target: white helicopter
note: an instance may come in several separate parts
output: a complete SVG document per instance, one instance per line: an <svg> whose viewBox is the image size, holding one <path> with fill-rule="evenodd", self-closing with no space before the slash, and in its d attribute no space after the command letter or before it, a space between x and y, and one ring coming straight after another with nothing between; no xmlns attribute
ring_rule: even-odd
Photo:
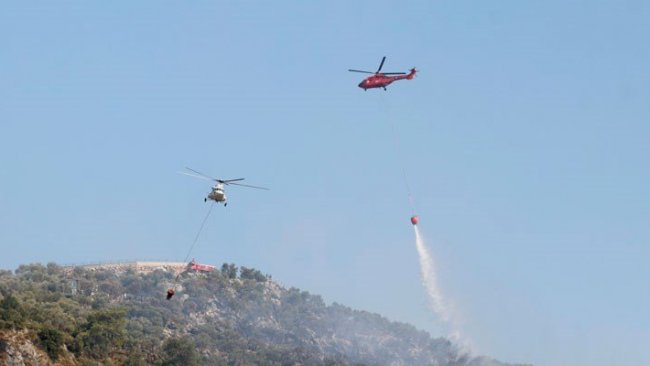
<svg viewBox="0 0 650 366"><path fill-rule="evenodd" d="M196 174L193 174L185 172L178 172L181 174L187 175L195 178L212 181L216 182L208 196L204 198L204 202L207 202L208 199L218 202L222 203L227 207L227 198L224 189L225 185L233 185L265 190L269 190L268 188L244 184L238 182L242 181L246 178L229 179L227 180L215 178L206 175L193 169L186 167L186 169Z"/></svg>

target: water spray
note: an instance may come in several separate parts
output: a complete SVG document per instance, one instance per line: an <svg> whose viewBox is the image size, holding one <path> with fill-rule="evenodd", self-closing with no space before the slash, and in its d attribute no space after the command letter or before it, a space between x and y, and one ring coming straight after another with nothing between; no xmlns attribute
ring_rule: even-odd
<svg viewBox="0 0 650 366"><path fill-rule="evenodd" d="M450 315L448 311L441 291L438 284L436 269L433 257L425 245L417 225L413 224L416 241L416 247L419 257L421 277L422 283L425 288L431 309L437 315L445 322L450 321Z"/></svg>
<svg viewBox="0 0 650 366"><path fill-rule="evenodd" d="M416 221L413 225L416 242L416 249L419 257L421 281L426 293L430 309L442 321L449 332L448 337L455 342L460 349L467 353L471 353L472 347L471 341L461 335L459 318L454 306L446 300L438 283L438 275L433 255L426 245L423 237L418 227L419 218L413 215L411 222Z"/></svg>
<svg viewBox="0 0 650 366"><path fill-rule="evenodd" d="M438 283L437 274L433 255L428 249L419 230L418 226L420 219L416 212L414 201L404 156L401 150L402 146L399 130L397 124L392 117L390 108L388 104L384 99L383 94L380 94L381 107L385 110L387 122L389 124L394 140L394 148L397 156L401 163L401 170L411 212L410 221L414 229L416 242L416 248L419 258L421 281L427 295L429 306L432 311L451 331L450 338L461 343L465 343L460 338L459 326L456 318L453 313L453 308L446 302Z"/></svg>

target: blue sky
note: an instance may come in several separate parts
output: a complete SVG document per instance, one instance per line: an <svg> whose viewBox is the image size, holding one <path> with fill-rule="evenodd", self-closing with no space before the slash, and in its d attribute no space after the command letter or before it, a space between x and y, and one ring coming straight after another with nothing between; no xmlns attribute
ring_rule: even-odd
<svg viewBox="0 0 650 366"><path fill-rule="evenodd" d="M407 321L436 335L444 335L444 326L429 312L420 282L406 190L400 170L407 170L424 234L438 264L441 286L461 317L462 331L476 351L506 361L551 365L650 364L650 266L650 175L648 171L650 103L650 5L642 1L547 1L293 2L65 2L51 3L24 2L5 5L0 13L0 221L1 269L31 262L76 263L134 258L182 260L208 206L202 202L209 185L175 173L187 165L223 178L246 177L249 183L271 187L271 192L230 188L228 208L216 207L193 255L199 260L217 265L225 261L258 268L288 286L296 286L352 307L378 312L394 320ZM363 75L348 73L347 68L374 69L386 54L385 71L404 71L415 66L422 72L412 81L395 82L387 92L356 88ZM402 149L395 151L390 124L398 125Z"/></svg>

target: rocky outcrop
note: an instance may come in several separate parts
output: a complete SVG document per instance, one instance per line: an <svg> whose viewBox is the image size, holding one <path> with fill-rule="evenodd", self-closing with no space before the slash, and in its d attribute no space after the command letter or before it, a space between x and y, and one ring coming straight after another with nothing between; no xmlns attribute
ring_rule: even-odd
<svg viewBox="0 0 650 366"><path fill-rule="evenodd" d="M53 365L45 352L37 348L33 343L26 332L11 331L0 333L0 365L7 366L48 366Z"/></svg>
<svg viewBox="0 0 650 366"><path fill-rule="evenodd" d="M45 351L35 345L34 342L27 331L2 331L0 334L0 366L75 366L77 363L74 356L63 347L59 356L57 362L52 362Z"/></svg>

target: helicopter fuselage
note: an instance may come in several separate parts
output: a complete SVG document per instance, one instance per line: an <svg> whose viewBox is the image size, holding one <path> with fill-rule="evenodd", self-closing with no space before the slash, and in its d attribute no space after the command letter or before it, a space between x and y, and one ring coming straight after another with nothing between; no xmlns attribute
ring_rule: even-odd
<svg viewBox="0 0 650 366"><path fill-rule="evenodd" d="M358 86L365 90L373 88L384 88L384 89L394 81L406 79L409 80L413 79L417 71L415 69L411 69L409 74L396 76L388 76L381 73L378 73L363 80Z"/></svg>
<svg viewBox="0 0 650 366"><path fill-rule="evenodd" d="M226 203L227 199L224 189L223 184L218 184L214 186L213 186L211 191L206 198L206 202L208 198L209 199L212 200L216 202L221 202Z"/></svg>

